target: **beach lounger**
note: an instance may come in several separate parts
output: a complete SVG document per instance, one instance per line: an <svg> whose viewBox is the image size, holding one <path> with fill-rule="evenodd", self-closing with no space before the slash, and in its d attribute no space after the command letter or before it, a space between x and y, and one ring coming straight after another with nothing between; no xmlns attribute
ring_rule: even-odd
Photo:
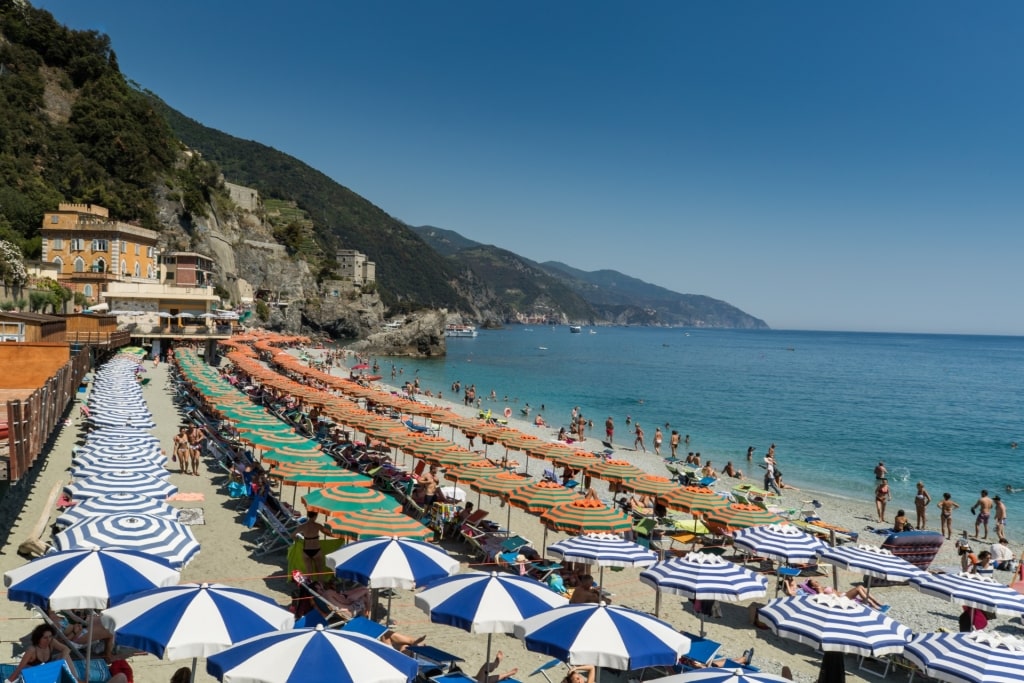
<svg viewBox="0 0 1024 683"><path fill-rule="evenodd" d="M292 532L270 508L261 502L257 510L258 517L263 520L267 526L266 532L258 539L254 552L254 556L261 556L289 548L294 541Z"/></svg>

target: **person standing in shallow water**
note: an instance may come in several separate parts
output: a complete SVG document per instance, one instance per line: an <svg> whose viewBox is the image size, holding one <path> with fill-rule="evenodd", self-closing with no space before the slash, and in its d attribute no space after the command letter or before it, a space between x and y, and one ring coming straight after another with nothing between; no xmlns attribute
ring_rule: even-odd
<svg viewBox="0 0 1024 683"><path fill-rule="evenodd" d="M885 514L887 503L891 501L891 491L886 478L881 478L875 490L875 496L876 510L878 517L878 522L882 523L886 522L885 518Z"/></svg>
<svg viewBox="0 0 1024 683"><path fill-rule="evenodd" d="M677 454L678 448L680 444L680 436L677 430L671 430L670 441L671 455L672 459L677 459Z"/></svg>
<svg viewBox="0 0 1024 683"><path fill-rule="evenodd" d="M606 439L610 445L613 441L614 427L614 422L612 416L608 416L605 423Z"/></svg>

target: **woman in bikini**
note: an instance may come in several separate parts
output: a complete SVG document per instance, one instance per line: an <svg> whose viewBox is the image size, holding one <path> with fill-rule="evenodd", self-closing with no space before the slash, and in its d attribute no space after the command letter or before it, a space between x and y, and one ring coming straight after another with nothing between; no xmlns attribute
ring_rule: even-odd
<svg viewBox="0 0 1024 683"><path fill-rule="evenodd" d="M940 529L947 539L951 539L952 529L952 518L953 510L957 509L959 505L951 499L951 494L947 492L943 494L943 500L936 505L940 510Z"/></svg>
<svg viewBox="0 0 1024 683"><path fill-rule="evenodd" d="M927 508L930 504L932 500L923 483L919 481L916 485L917 489L914 502L916 513L916 529L921 530L926 529L927 519Z"/></svg>
<svg viewBox="0 0 1024 683"><path fill-rule="evenodd" d="M887 502L891 501L891 492L886 478L880 479L875 491L875 495L876 509L878 517L878 522L885 523L885 513Z"/></svg>
<svg viewBox="0 0 1024 683"><path fill-rule="evenodd" d="M187 430L183 427L173 439L173 451L175 458L179 464L181 474L189 474L189 468L191 461L191 447Z"/></svg>
<svg viewBox="0 0 1024 683"><path fill-rule="evenodd" d="M189 453L191 462L193 476L199 476L199 471L202 448L202 444L204 436L202 429L195 425L190 431L188 440L190 445Z"/></svg>
<svg viewBox="0 0 1024 683"><path fill-rule="evenodd" d="M61 656L67 664L70 671L75 672L76 670L72 662L69 648L61 642L55 640L53 628L44 622L32 630L30 637L31 646L27 648L20 661L11 674L7 679L7 683L12 683L19 680L24 669L47 663L54 659L56 655Z"/></svg>
<svg viewBox="0 0 1024 683"><path fill-rule="evenodd" d="M324 559L320 541L321 534L329 533L327 529L317 521L318 515L317 511L310 511L306 521L295 531L294 538L303 540L304 561L309 575L323 571Z"/></svg>

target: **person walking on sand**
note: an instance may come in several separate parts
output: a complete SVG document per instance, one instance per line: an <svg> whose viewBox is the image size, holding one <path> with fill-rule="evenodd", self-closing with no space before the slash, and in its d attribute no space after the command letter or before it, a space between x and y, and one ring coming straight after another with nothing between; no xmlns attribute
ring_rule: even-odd
<svg viewBox="0 0 1024 683"><path fill-rule="evenodd" d="M654 451L656 455L660 455L660 448L662 444L663 440L663 435L660 427L656 427L653 439L653 443Z"/></svg>
<svg viewBox="0 0 1024 683"><path fill-rule="evenodd" d="M927 519L927 508L930 504L932 500L923 483L919 481L916 485L917 489L914 502L916 511L916 530L922 530L926 529Z"/></svg>
<svg viewBox="0 0 1024 683"><path fill-rule="evenodd" d="M635 432L634 451L641 450L646 454L646 448L644 442L644 433L639 423L635 423Z"/></svg>
<svg viewBox="0 0 1024 683"><path fill-rule="evenodd" d="M984 536L980 538L985 541L988 537L989 527L989 521L994 502L988 495L988 490L982 490L979 498L971 508L972 514L976 514L975 533L975 538L979 537L979 529L984 527Z"/></svg>
<svg viewBox="0 0 1024 683"><path fill-rule="evenodd" d="M951 539L952 529L952 518L953 510L959 508L959 505L951 499L951 494L946 491L943 495L943 500L936 505L940 510L940 531L944 534L946 539Z"/></svg>
<svg viewBox="0 0 1024 683"><path fill-rule="evenodd" d="M881 478L875 490L875 499L878 522L885 523L885 512L887 503L891 501L891 491L886 478Z"/></svg>
<svg viewBox="0 0 1024 683"><path fill-rule="evenodd" d="M673 460L677 459L677 451L680 444L681 439L679 434L677 430L671 430L670 441L671 457Z"/></svg>

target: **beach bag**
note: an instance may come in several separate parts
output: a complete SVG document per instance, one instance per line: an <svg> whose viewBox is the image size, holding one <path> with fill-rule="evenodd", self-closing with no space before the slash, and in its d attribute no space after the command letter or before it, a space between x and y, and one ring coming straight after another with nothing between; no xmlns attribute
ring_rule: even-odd
<svg viewBox="0 0 1024 683"><path fill-rule="evenodd" d="M227 486L228 497L235 498L243 497L246 492L246 486L242 482L232 481Z"/></svg>

